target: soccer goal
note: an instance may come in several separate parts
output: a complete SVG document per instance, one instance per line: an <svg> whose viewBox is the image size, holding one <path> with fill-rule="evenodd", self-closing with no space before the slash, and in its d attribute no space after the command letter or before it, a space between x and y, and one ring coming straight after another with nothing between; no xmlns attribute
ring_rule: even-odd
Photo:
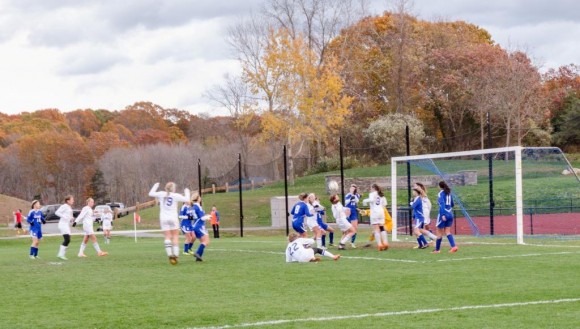
<svg viewBox="0 0 580 329"><path fill-rule="evenodd" d="M411 170L411 184L419 182L425 185L432 204L431 216L433 227L438 214L437 195L439 191L438 182L443 180L451 187L455 205L455 221L453 229L456 234L471 234L477 236L515 236L517 244L524 244L524 238L539 237L571 237L580 235L580 177L560 149L555 147L505 147L499 148L447 153L394 157L391 161L391 200L393 224L392 240L397 240L397 236L409 224L398 220L398 208L408 208L407 179L406 167L408 163Z"/></svg>

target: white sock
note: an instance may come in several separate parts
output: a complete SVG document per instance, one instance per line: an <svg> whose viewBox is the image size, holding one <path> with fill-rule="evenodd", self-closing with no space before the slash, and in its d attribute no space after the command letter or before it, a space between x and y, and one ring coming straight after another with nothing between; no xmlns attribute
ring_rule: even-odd
<svg viewBox="0 0 580 329"><path fill-rule="evenodd" d="M322 253L322 255L330 258L332 258L335 256L332 253L327 250L324 250Z"/></svg>
<svg viewBox="0 0 580 329"><path fill-rule="evenodd" d="M381 231L381 234L380 234L383 241L383 244L388 244L388 239L387 232L385 231Z"/></svg>
<svg viewBox="0 0 580 329"><path fill-rule="evenodd" d="M375 232L374 234L375 240L377 244L377 246L381 245L382 244L381 239L380 233L379 232Z"/></svg>
<svg viewBox="0 0 580 329"><path fill-rule="evenodd" d="M86 244L85 243L81 243L80 250L79 249L79 254L84 254L84 251L86 247Z"/></svg>
<svg viewBox="0 0 580 329"><path fill-rule="evenodd" d="M426 232L426 233L429 237L430 238L433 240L436 240L437 239L436 235L435 235L429 231Z"/></svg>
<svg viewBox="0 0 580 329"><path fill-rule="evenodd" d="M340 243L344 245L345 244L349 241L351 240L352 234L353 233L350 233L344 236L343 237L340 241Z"/></svg>
<svg viewBox="0 0 580 329"><path fill-rule="evenodd" d="M60 246L58 254L58 257L63 257L65 256L66 248L68 247L61 245Z"/></svg>
<svg viewBox="0 0 580 329"><path fill-rule="evenodd" d="M97 252L98 253L102 252L101 251L100 247L98 243L99 242L95 242L94 244L93 242L93 246Z"/></svg>
<svg viewBox="0 0 580 329"><path fill-rule="evenodd" d="M175 256L179 256L179 246L174 246L172 247L173 251L173 255Z"/></svg>
<svg viewBox="0 0 580 329"><path fill-rule="evenodd" d="M164 240L164 244L167 255L168 256L172 256L172 245L170 240Z"/></svg>
<svg viewBox="0 0 580 329"><path fill-rule="evenodd" d="M316 243L318 248L322 248L322 238L320 237L321 238L316 238Z"/></svg>

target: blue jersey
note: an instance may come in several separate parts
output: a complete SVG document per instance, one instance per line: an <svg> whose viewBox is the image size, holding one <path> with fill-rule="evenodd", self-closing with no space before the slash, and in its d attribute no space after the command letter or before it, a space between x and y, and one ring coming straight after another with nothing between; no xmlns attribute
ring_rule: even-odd
<svg viewBox="0 0 580 329"><path fill-rule="evenodd" d="M448 219L453 219L453 210L454 204L453 199L451 194L447 194L444 190L441 190L438 195L439 214L439 218L441 216L445 216L447 220Z"/></svg>
<svg viewBox="0 0 580 329"><path fill-rule="evenodd" d="M309 211L308 207L305 202L301 201L300 201L294 205L291 211L291 213L293 216L293 222L297 221L302 223L303 222L305 217L311 217L314 215Z"/></svg>
<svg viewBox="0 0 580 329"><path fill-rule="evenodd" d="M423 209L423 202L421 197L417 196L413 202L412 201L411 205L413 212L413 218L417 220L418 221L423 222L425 218L424 216Z"/></svg>
<svg viewBox="0 0 580 329"><path fill-rule="evenodd" d="M193 222L194 210L192 206L188 206L187 204L184 204L181 209L179 213L179 217L181 220L181 228L184 233L190 232L193 231Z"/></svg>
<svg viewBox="0 0 580 329"><path fill-rule="evenodd" d="M360 194L354 194L348 193L345 197L345 206L350 209L350 214L348 218L347 219L349 222L354 220L358 220L358 213L357 206L359 201L361 197Z"/></svg>
<svg viewBox="0 0 580 329"><path fill-rule="evenodd" d="M40 232L42 231L41 227L44 222L45 224L45 219L41 211L39 210L31 210L28 215L27 217L27 221L30 225L30 231Z"/></svg>
<svg viewBox="0 0 580 329"><path fill-rule="evenodd" d="M197 203L193 204L193 214L194 220L193 229L196 236L196 238L200 238L205 235L207 235L207 232L205 226L205 221L210 217L205 214L205 213L203 209L200 204Z"/></svg>

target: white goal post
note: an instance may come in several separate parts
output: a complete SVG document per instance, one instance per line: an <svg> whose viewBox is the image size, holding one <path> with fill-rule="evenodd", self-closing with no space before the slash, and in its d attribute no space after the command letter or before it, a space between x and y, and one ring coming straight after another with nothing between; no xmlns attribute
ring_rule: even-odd
<svg viewBox="0 0 580 329"><path fill-rule="evenodd" d="M523 215L523 192L522 169L522 151L523 147L519 146L510 147L487 149L467 151L446 153L431 154L408 156L393 157L391 160L391 205L392 209L391 214L393 223L392 236L392 241L398 241L397 236L397 230L398 226L397 217L397 163L404 163L408 161L457 157L479 155L513 152L515 163L515 188L516 210L516 234L517 244L524 244Z"/></svg>

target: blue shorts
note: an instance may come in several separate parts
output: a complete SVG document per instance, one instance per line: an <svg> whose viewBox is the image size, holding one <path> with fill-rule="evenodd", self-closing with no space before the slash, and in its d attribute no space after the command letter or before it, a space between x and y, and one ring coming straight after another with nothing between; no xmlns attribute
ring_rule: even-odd
<svg viewBox="0 0 580 329"><path fill-rule="evenodd" d="M438 215L436 226L436 227L440 229L447 228L452 226L454 221L454 218L450 216L446 216L446 220L444 222L441 218L441 215Z"/></svg>
<svg viewBox="0 0 580 329"><path fill-rule="evenodd" d="M423 220L421 219L419 219L415 218L414 220L415 222L413 227L415 228L422 229L424 228L424 224L425 225Z"/></svg>
<svg viewBox="0 0 580 329"><path fill-rule="evenodd" d="M180 227L182 232L185 234L192 232L194 229L191 220L187 219L188 220L183 220L181 221L181 225Z"/></svg>
<svg viewBox="0 0 580 329"><path fill-rule="evenodd" d="M349 217L348 216L347 220L349 223L353 221L358 220L358 211L354 208L346 207L351 210Z"/></svg>
<svg viewBox="0 0 580 329"><path fill-rule="evenodd" d="M320 228L321 228L326 231L328 229L328 225L321 220L319 219L318 218L317 222Z"/></svg>
<svg viewBox="0 0 580 329"><path fill-rule="evenodd" d="M42 231L40 230L30 230L30 236L33 238L42 239Z"/></svg>
<svg viewBox="0 0 580 329"><path fill-rule="evenodd" d="M199 239L203 237L204 235L208 235L204 224L203 226L195 227L193 227L193 231L197 239Z"/></svg>
<svg viewBox="0 0 580 329"><path fill-rule="evenodd" d="M297 233L302 234L306 232L306 228L304 225L304 224L303 220L293 220L292 225L293 228Z"/></svg>

